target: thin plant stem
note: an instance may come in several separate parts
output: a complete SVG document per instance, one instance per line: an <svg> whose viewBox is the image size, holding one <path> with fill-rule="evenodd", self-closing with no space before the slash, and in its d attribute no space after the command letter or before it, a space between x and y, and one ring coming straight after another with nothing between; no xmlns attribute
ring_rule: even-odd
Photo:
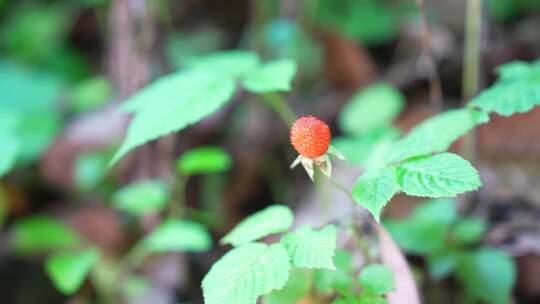
<svg viewBox="0 0 540 304"><path fill-rule="evenodd" d="M421 37L422 41L422 52L426 57L429 67L430 95L430 100L433 107L439 112L442 108L443 104L443 100L441 84L440 78L437 69L434 58L433 50L432 45L432 36L425 10L425 5L424 0L416 0L416 4L420 13L421 20L422 26L422 33Z"/></svg>
<svg viewBox="0 0 540 304"><path fill-rule="evenodd" d="M272 108L288 126L291 126L297 118L296 115L287 102L282 96L276 93L268 93L263 95L266 101Z"/></svg>
<svg viewBox="0 0 540 304"><path fill-rule="evenodd" d="M466 19L463 72L462 85L463 104L465 104L477 94L479 90L480 72L480 44L481 34L482 12L482 0L468 0L466 8ZM476 158L476 135L473 129L469 134L464 137L462 147L462 154L473 163Z"/></svg>
<svg viewBox="0 0 540 304"><path fill-rule="evenodd" d="M173 179L172 186L173 191L171 201L170 199L168 213L169 217L174 217L178 218L182 216L185 208L186 192L187 178L179 174L176 174Z"/></svg>

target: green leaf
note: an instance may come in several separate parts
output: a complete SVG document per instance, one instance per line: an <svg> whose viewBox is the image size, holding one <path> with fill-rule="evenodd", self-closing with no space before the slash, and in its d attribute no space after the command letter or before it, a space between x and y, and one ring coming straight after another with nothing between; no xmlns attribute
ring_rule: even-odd
<svg viewBox="0 0 540 304"><path fill-rule="evenodd" d="M537 63L526 66L522 63L512 63L498 67L501 74L501 79L492 86L484 91L472 101L472 105L478 106L483 110L487 112L495 112L504 116L509 116L515 113L520 113L527 112L540 103L540 61L535 62Z"/></svg>
<svg viewBox="0 0 540 304"><path fill-rule="evenodd" d="M399 140L389 149L384 158L389 163L402 161L415 156L422 156L446 151L453 142L475 127L477 124L485 122L487 118L482 113L472 109L461 109L448 111L433 117L426 120L409 132L403 139Z"/></svg>
<svg viewBox="0 0 540 304"><path fill-rule="evenodd" d="M379 83L364 89L360 90L344 108L341 114L338 118L338 123L340 127L344 132L356 135L360 135L368 132L389 126L404 107L404 96L390 85L385 83Z"/></svg>
<svg viewBox="0 0 540 304"><path fill-rule="evenodd" d="M134 183L128 186L123 188L114 194L113 199L113 206L117 209L124 211L132 215L137 216L158 212L165 207L169 199L169 193L166 185L162 181L156 180L147 180Z"/></svg>
<svg viewBox="0 0 540 304"><path fill-rule="evenodd" d="M394 5L388 5L386 2L373 0L345 0L339 1L329 0L319 1L316 19L323 26L339 32L360 41L364 44L370 46L380 45L392 39L399 31L398 12Z"/></svg>
<svg viewBox="0 0 540 304"><path fill-rule="evenodd" d="M266 63L247 74L243 77L242 82L243 86L249 91L255 93L263 93L279 91L289 91L291 88L291 83L296 72L296 63L289 59L281 59Z"/></svg>
<svg viewBox="0 0 540 304"><path fill-rule="evenodd" d="M123 107L127 110L135 111L135 115L131 121L124 142L111 161L111 166L132 149L145 143L173 132L179 131L213 113L226 103L231 97L235 89L234 82L227 78L207 73L197 72L182 72L166 76L143 89L128 100Z"/></svg>
<svg viewBox="0 0 540 304"><path fill-rule="evenodd" d="M168 31L165 43L165 51L168 60L175 68L183 68L189 60L200 58L201 54L210 54L215 51L221 49L226 41L226 33L223 29L213 26L206 26L202 28L194 30L188 30L180 32L174 31Z"/></svg>
<svg viewBox="0 0 540 304"><path fill-rule="evenodd" d="M369 160L373 158L373 153L378 152L382 146L386 146L395 141L399 135L399 130L392 127L384 128L371 131L360 136L356 136L352 137L348 136L343 136L333 139L332 144L337 149L344 154L347 161L353 164L368 167L370 165Z"/></svg>
<svg viewBox="0 0 540 304"><path fill-rule="evenodd" d="M212 240L210 235L206 228L200 224L195 222L183 220L175 220L171 219L163 222L153 231L148 236L142 240L142 247L149 252L167 252L171 251L194 252L201 252L209 250L212 245Z"/></svg>
<svg viewBox="0 0 540 304"><path fill-rule="evenodd" d="M0 99L1 119L5 116L11 116L9 124L13 128L11 133L19 144L18 161L28 162L38 157L54 138L60 126L60 116L57 110L58 102L63 84L56 76L39 70L35 70L0 58L0 91L3 97Z"/></svg>
<svg viewBox="0 0 540 304"><path fill-rule="evenodd" d="M290 228L294 220L294 216L290 208L280 205L272 205L249 216L241 222L221 240L221 244L232 244L233 246L237 246L251 242L272 234L285 232Z"/></svg>
<svg viewBox="0 0 540 304"><path fill-rule="evenodd" d="M484 220L480 218L472 217L468 217L470 218L465 218L458 221L452 232L452 239L461 244L473 244L481 240L485 233L487 228Z"/></svg>
<svg viewBox="0 0 540 304"><path fill-rule="evenodd" d="M330 294L337 290L341 292L350 290L352 286L353 280L350 274L340 271L336 271L324 269L316 269L314 272L314 285L317 290L322 293L326 294Z"/></svg>
<svg viewBox="0 0 540 304"><path fill-rule="evenodd" d="M393 272L386 266L381 264L371 264L363 269L359 277L359 281L360 285L363 289L368 291L374 294L382 295L395 290L395 281Z"/></svg>
<svg viewBox="0 0 540 304"><path fill-rule="evenodd" d="M402 220L388 220L384 222L384 225L399 245L408 252L416 254L428 254L440 251L445 245L451 224L457 217L456 201L445 199L439 199L426 202L416 208L410 217Z"/></svg>
<svg viewBox="0 0 540 304"><path fill-rule="evenodd" d="M0 129L0 151L2 151L0 158L0 177L7 173L14 165L16 160L19 148L18 142L15 139L11 134L2 134Z"/></svg>
<svg viewBox="0 0 540 304"><path fill-rule="evenodd" d="M237 304L256 304L258 297L283 288L289 276L289 272L291 267L287 251L283 245L279 243L268 245L260 243L250 243L233 249L216 262L204 278L202 282L202 286L204 298L206 304L220 304L224 303Z"/></svg>
<svg viewBox="0 0 540 304"><path fill-rule="evenodd" d="M24 254L39 253L52 250L70 249L79 246L82 242L79 236L67 225L53 218L45 216L32 216L20 220L15 223L12 229L11 234L14 249L19 253Z"/></svg>
<svg viewBox="0 0 540 304"><path fill-rule="evenodd" d="M100 152L85 153L79 156L75 162L74 177L75 183L78 189L85 191L88 191L97 186L105 177L107 173L107 163L110 156L109 153Z"/></svg>
<svg viewBox="0 0 540 304"><path fill-rule="evenodd" d="M233 78L240 77L257 67L260 60L258 55L254 52L242 50L234 50L232 51L228 51L218 52L196 58L186 58L185 62L186 66L198 70L210 72L221 77Z"/></svg>
<svg viewBox="0 0 540 304"><path fill-rule="evenodd" d="M424 197L453 197L461 193L478 189L482 185L477 172L469 162L457 155L449 153L442 153L436 155L416 158L405 162L398 167L396 173L398 184L402 191L409 195Z"/></svg>
<svg viewBox="0 0 540 304"><path fill-rule="evenodd" d="M335 265L337 269L345 273L349 273L355 270L354 269L352 258L351 255L348 251L341 249L337 249L334 256L333 260Z"/></svg>
<svg viewBox="0 0 540 304"><path fill-rule="evenodd" d="M283 236L281 241L287 249L293 264L298 267L313 268L322 268L332 270L336 269L333 260L336 248L336 230L335 226L331 225L326 226L318 231L313 230L310 226L305 225L293 232L290 232Z"/></svg>
<svg viewBox="0 0 540 304"><path fill-rule="evenodd" d="M177 161L177 169L181 174L186 175L202 174L217 173L229 170L232 163L231 159L228 153L222 149L217 147L200 147L188 151L182 154L182 155Z"/></svg>
<svg viewBox="0 0 540 304"><path fill-rule="evenodd" d="M354 200L369 211L378 222L380 219L380 214L382 209L398 191L399 187L396 181L396 169L393 167L387 167L376 173L366 173L359 178L352 189L352 195Z"/></svg>
<svg viewBox="0 0 540 304"><path fill-rule="evenodd" d="M388 302L385 298L380 295L379 295L363 291L360 295L358 304L388 304Z"/></svg>
<svg viewBox="0 0 540 304"><path fill-rule="evenodd" d="M274 291L264 297L264 304L295 304L299 302L305 295L309 293L310 289L311 281L310 274L303 269L293 268L287 281L285 285L282 289Z"/></svg>
<svg viewBox="0 0 540 304"><path fill-rule="evenodd" d="M56 254L48 258L46 262L46 271L49 276L58 290L67 295L70 295L76 292L80 287L84 281L92 267L98 260L100 256L100 252L96 249L89 249L79 254L61 253Z"/></svg>
<svg viewBox="0 0 540 304"><path fill-rule="evenodd" d="M451 274L455 270L459 256L458 252L451 251L450 249L446 249L441 252L428 256L427 263L428 268L431 279L432 278L435 280L440 280L445 278Z"/></svg>
<svg viewBox="0 0 540 304"><path fill-rule="evenodd" d="M75 85L68 94L68 98L73 108L76 112L87 112L105 104L112 93L112 85L106 78L97 76L87 79Z"/></svg>
<svg viewBox="0 0 540 304"><path fill-rule="evenodd" d="M505 252L495 249L487 247L483 247L475 251L464 254L460 257L457 269L457 274L459 279L465 286L468 293L476 298L491 304L501 304L510 302L510 297L516 278L516 270L513 260Z"/></svg>

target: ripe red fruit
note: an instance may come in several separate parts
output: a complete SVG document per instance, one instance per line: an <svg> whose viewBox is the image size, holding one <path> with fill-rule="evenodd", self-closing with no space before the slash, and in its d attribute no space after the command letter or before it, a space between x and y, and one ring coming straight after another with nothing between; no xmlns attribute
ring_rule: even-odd
<svg viewBox="0 0 540 304"><path fill-rule="evenodd" d="M312 159L316 158L325 154L329 148L331 137L330 129L326 123L315 117L311 116L306 116L298 119L291 128L290 139L293 146L301 156Z"/></svg>

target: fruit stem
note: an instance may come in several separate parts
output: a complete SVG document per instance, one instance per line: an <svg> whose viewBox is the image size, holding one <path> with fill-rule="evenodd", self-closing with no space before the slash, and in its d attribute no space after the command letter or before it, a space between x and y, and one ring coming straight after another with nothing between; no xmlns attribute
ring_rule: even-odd
<svg viewBox="0 0 540 304"><path fill-rule="evenodd" d="M263 95L268 104L272 107L285 123L289 126L291 126L297 118L296 114L294 112L283 97L277 93L267 93Z"/></svg>

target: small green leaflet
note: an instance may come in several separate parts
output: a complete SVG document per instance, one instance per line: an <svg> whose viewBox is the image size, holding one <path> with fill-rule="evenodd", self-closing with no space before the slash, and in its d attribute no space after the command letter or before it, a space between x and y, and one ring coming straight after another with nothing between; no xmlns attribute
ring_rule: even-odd
<svg viewBox="0 0 540 304"><path fill-rule="evenodd" d="M399 189L396 179L396 169L393 167L386 167L376 173L366 173L359 178L352 189L352 195L355 201L369 211L377 221L379 221L382 208L389 202L393 195L397 193Z"/></svg>
<svg viewBox="0 0 540 304"><path fill-rule="evenodd" d="M145 143L170 133L179 131L213 113L226 103L233 95L235 88L234 81L228 78L201 71L186 71L172 74L164 77L151 84L125 102L122 109L134 112L134 116L129 126L125 140L110 162L111 166L129 151Z"/></svg>
<svg viewBox="0 0 540 304"><path fill-rule="evenodd" d="M429 274L432 279L436 280L440 280L445 278L454 272L457 264L457 260L459 256L459 252L451 250L450 248L446 249L445 249L433 254L428 256L427 263Z"/></svg>
<svg viewBox="0 0 540 304"><path fill-rule="evenodd" d="M395 142L387 152L384 158L387 163L397 162L405 160L412 157L427 155L434 153L443 152L447 150L453 142L471 130L478 124L487 122L488 118L484 113L471 109L461 109L457 110L451 110L428 119L423 122L412 130L402 139Z"/></svg>
<svg viewBox="0 0 540 304"><path fill-rule="evenodd" d="M79 235L67 225L51 217L43 216L34 216L22 219L15 223L11 232L12 239L14 250L21 254L41 253L46 251L64 249L68 249L75 248L83 243Z"/></svg>
<svg viewBox="0 0 540 304"><path fill-rule="evenodd" d="M511 293L515 283L516 277L516 268L512 259L505 252L491 248L483 247L472 252L461 255L457 267L457 274L461 281L464 282L467 292L476 299L482 300L487 303L498 304L509 303Z"/></svg>
<svg viewBox="0 0 540 304"><path fill-rule="evenodd" d="M111 155L102 151L93 152L80 154L75 161L74 176L75 185L78 190L85 191L93 190L106 176L108 168L107 164Z"/></svg>
<svg viewBox="0 0 540 304"><path fill-rule="evenodd" d="M232 51L228 51L218 52L195 58L186 58L185 65L195 70L210 72L221 77L232 78L240 77L256 68L259 64L260 60L258 55L253 52L242 50L234 50Z"/></svg>
<svg viewBox="0 0 540 304"><path fill-rule="evenodd" d="M166 185L162 182L158 180L147 180L145 181L140 181L123 188L114 194L113 199L113 206L117 209L124 211L132 215L137 216L158 212L165 207L169 198L169 193Z"/></svg>
<svg viewBox="0 0 540 304"><path fill-rule="evenodd" d="M364 291L367 291L373 294L382 295L391 292L395 290L395 281L393 272L386 266L379 264L371 264L364 268L361 273L359 277L359 282Z"/></svg>
<svg viewBox="0 0 540 304"><path fill-rule="evenodd" d="M287 249L293 264L298 267L311 268L320 268L332 270L336 269L333 260L336 248L336 229L334 225L329 225L318 231L313 230L310 226L303 226L294 232L290 232L283 236L281 241Z"/></svg>
<svg viewBox="0 0 540 304"><path fill-rule="evenodd" d="M468 161L455 154L449 153L435 154L437 155L415 158L401 164L396 170L397 181L401 190L408 195L424 197L453 197L461 193L478 189L482 185L477 172Z"/></svg>
<svg viewBox="0 0 540 304"><path fill-rule="evenodd" d="M290 228L293 222L294 218L292 211L288 207L281 205L272 205L249 216L241 222L221 240L221 244L232 244L233 246L237 246L251 242L272 234L285 232Z"/></svg>
<svg viewBox="0 0 540 304"><path fill-rule="evenodd" d="M148 236L142 240L142 248L149 252L166 252L171 251L202 252L210 249L212 245L212 239L205 227L198 223L184 220L175 220L171 219L163 222L153 231Z"/></svg>
<svg viewBox="0 0 540 304"><path fill-rule="evenodd" d="M217 147L212 147L201 147L190 150L182 154L180 158L177 161L176 165L178 172L184 175L219 173L231 169L232 161L228 153L222 149Z"/></svg>
<svg viewBox="0 0 540 304"><path fill-rule="evenodd" d="M458 221L453 229L452 234L452 239L457 242L461 244L473 244L481 240L487 230L487 226L484 220L480 218L472 217L468 217L462 219Z"/></svg>
<svg viewBox="0 0 540 304"><path fill-rule="evenodd" d="M520 113L527 112L540 103L540 60L532 64L527 64L523 62L515 62L503 65L498 68L500 79L492 86L484 91L472 101L472 105L477 106L487 112L495 112L504 116L509 116L517 112Z"/></svg>
<svg viewBox="0 0 540 304"><path fill-rule="evenodd" d="M94 109L107 103L108 99L111 95L113 89L111 83L104 77L99 76L86 79L81 82L76 84L68 93L67 99L68 99L73 110L77 112L86 112Z"/></svg>
<svg viewBox="0 0 540 304"><path fill-rule="evenodd" d="M19 148L19 144L11 134L4 134L0 133L0 151L2 151L2 155L0 155L0 178L5 174L12 168L15 163L17 156Z"/></svg>
<svg viewBox="0 0 540 304"><path fill-rule="evenodd" d="M287 59L281 59L266 63L248 73L243 77L242 82L243 86L249 91L253 93L263 93L279 91L289 91L291 88L291 83L296 72L296 64L293 60Z"/></svg>
<svg viewBox="0 0 540 304"><path fill-rule="evenodd" d="M62 253L55 254L47 259L46 264L46 271L49 276L58 290L67 295L75 293L81 286L92 267L99 260L100 252L96 249L89 249L79 254Z"/></svg>
<svg viewBox="0 0 540 304"><path fill-rule="evenodd" d="M202 281L202 286L205 304L256 304L258 297L283 288L289 277L289 273L291 266L287 251L283 245L279 243L268 245L261 243L251 243L235 248L226 254L214 264Z"/></svg>
<svg viewBox="0 0 540 304"><path fill-rule="evenodd" d="M339 126L344 132L355 135L358 135L382 128L388 127L403 108L404 104L404 98L402 94L390 85L385 83L379 83L359 91L345 107L338 119Z"/></svg>

